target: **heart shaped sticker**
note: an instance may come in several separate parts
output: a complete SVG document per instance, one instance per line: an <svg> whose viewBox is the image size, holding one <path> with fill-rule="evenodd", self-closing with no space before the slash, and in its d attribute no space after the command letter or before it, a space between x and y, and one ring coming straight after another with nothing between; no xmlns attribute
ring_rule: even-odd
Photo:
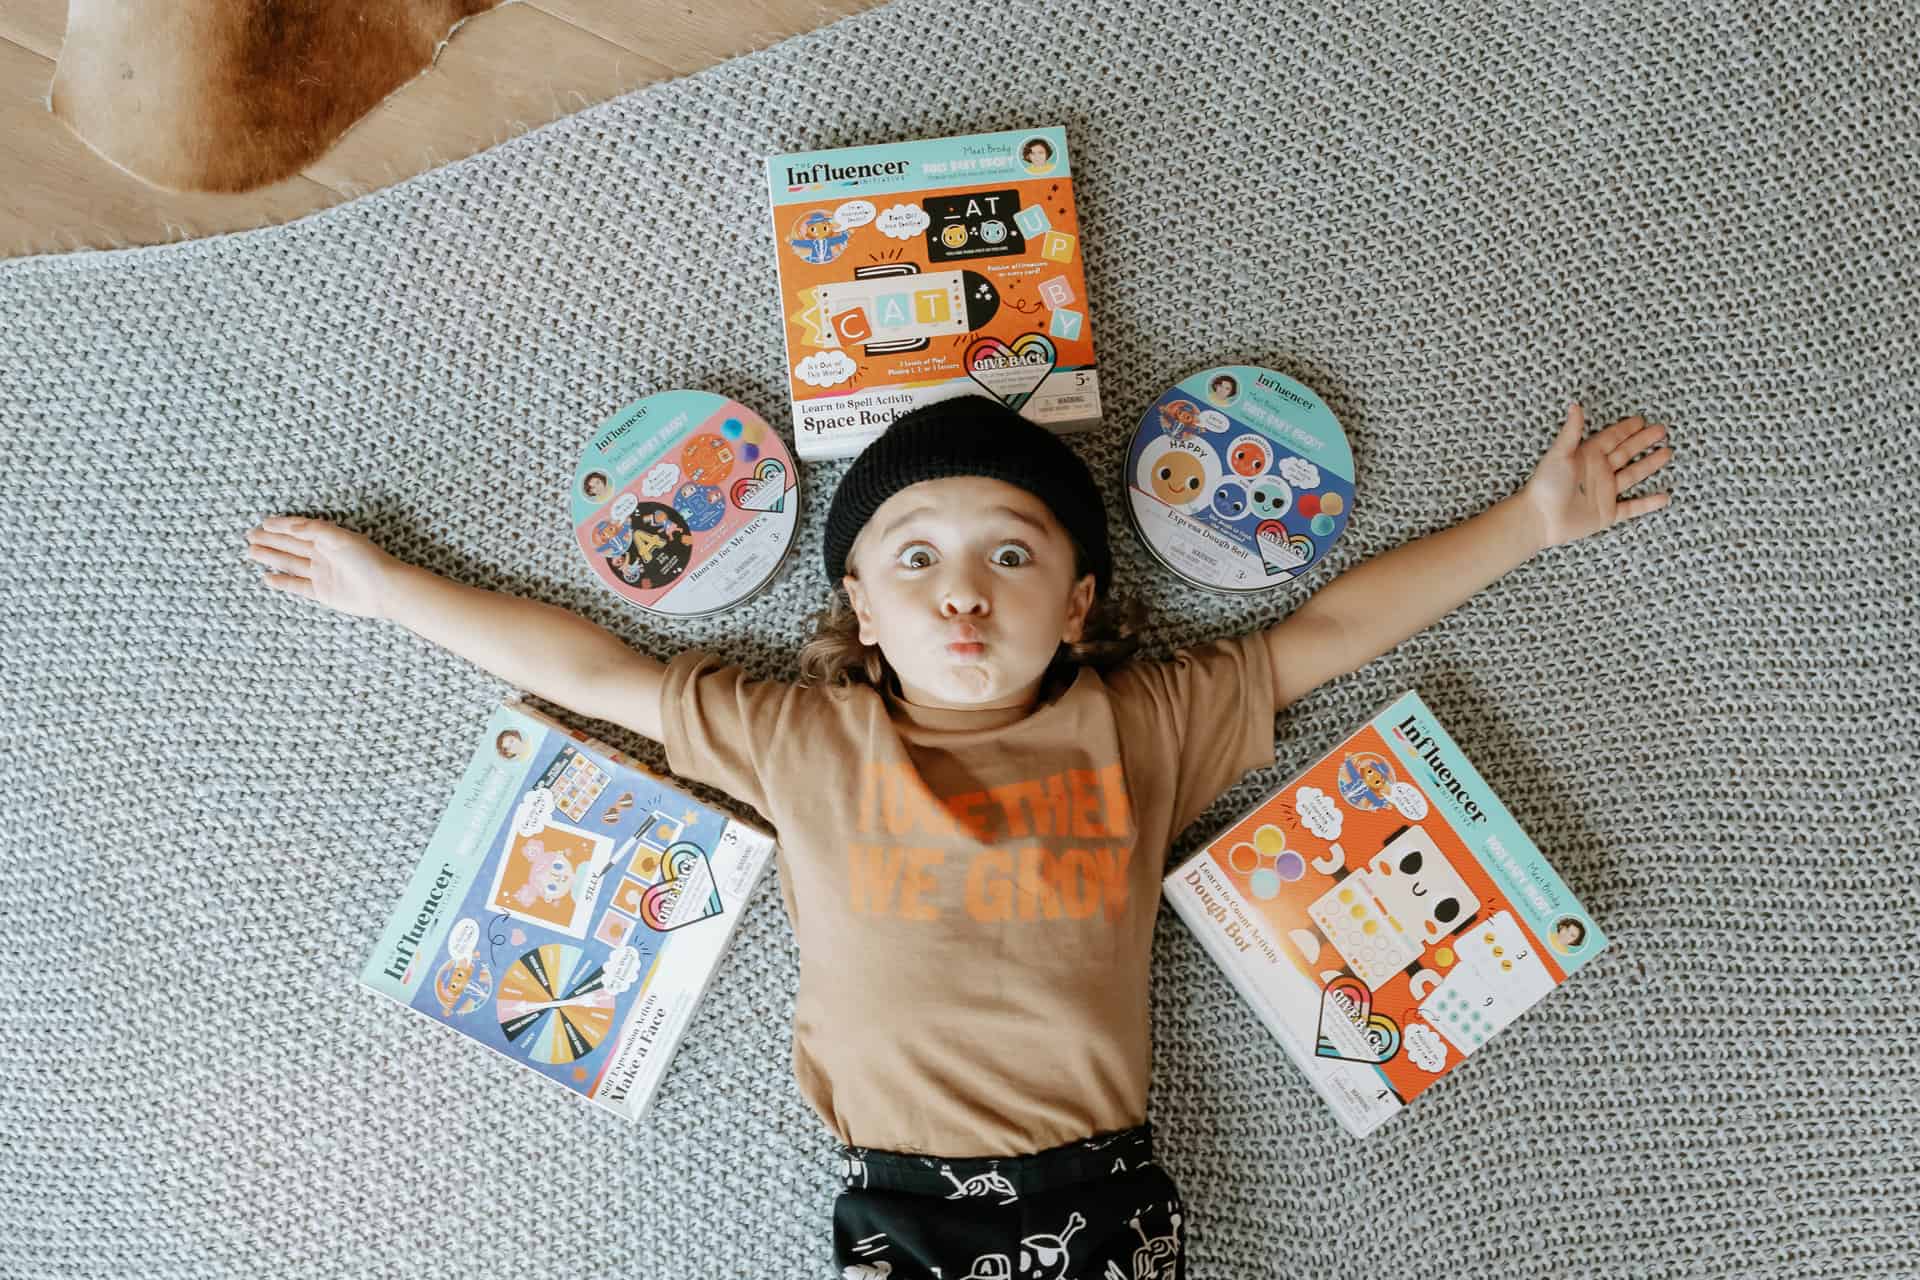
<svg viewBox="0 0 1920 1280"><path fill-rule="evenodd" d="M735 506L744 510L764 512L779 512L783 509L787 470L781 462L768 458L760 461L752 476L742 478L734 482L730 490L730 498Z"/></svg>
<svg viewBox="0 0 1920 1280"><path fill-rule="evenodd" d="M1371 1010L1371 993L1365 983L1349 975L1343 975L1330 982L1323 992L1316 1056L1378 1064L1389 1061L1399 1049L1401 1040L1399 1028L1392 1020Z"/></svg>
<svg viewBox="0 0 1920 1280"><path fill-rule="evenodd" d="M968 375L1011 409L1019 410L1053 370L1057 362L1057 354L1051 339L1039 333L1028 333L1017 337L1010 345L995 337L980 338L967 347L965 361Z"/></svg>
<svg viewBox="0 0 1920 1280"><path fill-rule="evenodd" d="M682 842L669 848L662 860L663 879L646 890L641 899L640 912L646 923L656 931L667 931L719 915L723 908L706 855L696 844Z"/></svg>
<svg viewBox="0 0 1920 1280"><path fill-rule="evenodd" d="M1256 531L1256 542L1261 553L1264 568L1268 575L1289 574L1312 560L1312 542L1303 535L1288 533L1283 525L1277 520L1262 521Z"/></svg>

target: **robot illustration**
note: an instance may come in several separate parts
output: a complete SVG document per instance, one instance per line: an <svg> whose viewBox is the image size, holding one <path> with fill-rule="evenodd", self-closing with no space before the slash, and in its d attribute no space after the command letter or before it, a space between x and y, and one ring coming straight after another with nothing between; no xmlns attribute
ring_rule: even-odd
<svg viewBox="0 0 1920 1280"><path fill-rule="evenodd" d="M1345 875L1308 907L1309 918L1348 966L1373 992L1408 966L1417 965L1427 945L1435 943L1462 928L1476 916L1482 904L1423 827L1415 823L1398 831L1364 868ZM1317 939L1312 942L1309 964L1319 962ZM1307 951L1306 939L1296 930L1295 942Z"/></svg>

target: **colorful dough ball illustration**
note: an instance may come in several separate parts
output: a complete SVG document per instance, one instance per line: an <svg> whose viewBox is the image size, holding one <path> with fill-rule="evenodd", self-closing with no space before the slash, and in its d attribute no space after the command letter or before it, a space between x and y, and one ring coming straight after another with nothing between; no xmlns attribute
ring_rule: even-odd
<svg viewBox="0 0 1920 1280"><path fill-rule="evenodd" d="M1151 471L1152 492L1167 505L1182 506L1192 501L1200 493L1204 478L1202 463L1190 454L1178 451L1169 451L1153 464Z"/></svg>
<svg viewBox="0 0 1920 1280"><path fill-rule="evenodd" d="M1248 493L1243 485L1232 481L1223 481L1214 490L1211 503L1214 514L1224 520L1235 520L1247 514L1249 507Z"/></svg>
<svg viewBox="0 0 1920 1280"><path fill-rule="evenodd" d="M1270 464L1270 452L1258 441L1250 437L1242 437L1231 446L1228 455L1228 465L1235 473L1248 478L1257 476L1267 470Z"/></svg>
<svg viewBox="0 0 1920 1280"><path fill-rule="evenodd" d="M1285 514L1291 505L1291 491L1284 483L1272 477L1266 477L1257 481L1251 486L1250 495L1252 509L1261 519L1278 518Z"/></svg>

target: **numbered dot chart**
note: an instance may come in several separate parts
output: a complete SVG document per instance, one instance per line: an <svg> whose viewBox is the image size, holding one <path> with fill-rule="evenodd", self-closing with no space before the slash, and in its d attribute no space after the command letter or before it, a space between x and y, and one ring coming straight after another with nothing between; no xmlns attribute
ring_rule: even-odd
<svg viewBox="0 0 1920 1280"><path fill-rule="evenodd" d="M1482 1009L1476 1007L1459 992L1442 987L1421 1011L1431 1020L1439 1025L1464 1052L1477 1047L1497 1029Z"/></svg>

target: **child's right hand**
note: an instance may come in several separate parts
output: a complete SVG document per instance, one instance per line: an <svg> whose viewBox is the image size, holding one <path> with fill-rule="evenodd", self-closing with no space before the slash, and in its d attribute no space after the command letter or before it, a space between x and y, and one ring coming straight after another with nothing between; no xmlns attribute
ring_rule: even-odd
<svg viewBox="0 0 1920 1280"><path fill-rule="evenodd" d="M352 615L376 618L385 616L392 580L404 564L365 537L322 520L273 515L248 532L249 558L274 570L261 579L270 588L309 598Z"/></svg>

